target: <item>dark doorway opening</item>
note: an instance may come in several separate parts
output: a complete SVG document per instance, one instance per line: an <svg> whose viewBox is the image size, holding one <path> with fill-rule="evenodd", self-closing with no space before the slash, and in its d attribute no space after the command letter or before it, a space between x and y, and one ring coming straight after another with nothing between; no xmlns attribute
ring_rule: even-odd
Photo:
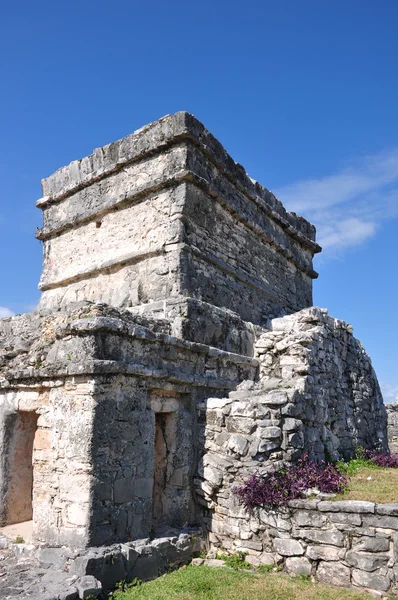
<svg viewBox="0 0 398 600"><path fill-rule="evenodd" d="M9 454L8 459L8 467L7 471L8 479L6 498L5 524L13 524L31 520L33 515L33 506L32 502L33 486L33 449L38 417L37 413L30 411L19 411L13 416L14 426L8 450Z"/></svg>

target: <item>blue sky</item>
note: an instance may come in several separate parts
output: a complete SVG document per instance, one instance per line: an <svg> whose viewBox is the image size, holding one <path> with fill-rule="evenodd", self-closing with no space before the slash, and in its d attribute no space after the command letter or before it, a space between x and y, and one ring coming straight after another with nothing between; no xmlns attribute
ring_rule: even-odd
<svg viewBox="0 0 398 600"><path fill-rule="evenodd" d="M0 316L32 309L39 299L37 284L41 268L41 246L33 237L35 228L41 225L41 214L33 204L41 195L40 180L64 165L166 114L185 109L193 113L218 137L236 160L244 165L249 174L277 194L287 207L315 222L324 251L314 264L321 274L314 286L314 303L329 309L332 315L349 321L370 354L388 402L398 394L397 238L398 222L398 35L398 2L394 0L333 0L275 0L149 1L122 0L113 4L101 0L63 3L24 0L3 4L0 25L1 92L0 97L0 232Z"/></svg>

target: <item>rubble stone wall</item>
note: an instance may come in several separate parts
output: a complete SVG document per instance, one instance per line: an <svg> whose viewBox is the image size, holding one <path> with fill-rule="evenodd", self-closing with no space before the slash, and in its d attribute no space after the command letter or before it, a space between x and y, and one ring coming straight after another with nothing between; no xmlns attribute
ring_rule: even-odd
<svg viewBox="0 0 398 600"><path fill-rule="evenodd" d="M209 538L213 548L223 548L231 552L241 551L247 553L246 559L253 565L274 564L284 568L291 575L312 575L320 582L332 585L349 587L351 585L380 592L398 593L398 504L386 505L369 502L347 501L294 500L285 509L277 511L259 509L250 514L240 505L235 497L231 496L230 502L234 504L233 516L225 510L216 509L210 518L211 522Z"/></svg>
<svg viewBox="0 0 398 600"><path fill-rule="evenodd" d="M296 415L302 422L302 448L316 458L336 459L340 457L347 459L351 458L357 446L383 450L387 449L386 424L386 412L378 382L370 359L362 345L352 334L352 327L343 322L328 315L326 310L313 307L271 322L271 330L261 335L256 345L256 354L260 362L260 380L278 377L282 379L282 384L296 389L300 398Z"/></svg>
<svg viewBox="0 0 398 600"><path fill-rule="evenodd" d="M261 475L277 469L306 453L313 459L327 459L352 458L356 446L385 449L387 445L385 408L369 358L347 324L329 317L324 309L309 308L295 314L272 320L269 331L264 332L255 344L255 352L260 364L260 375L258 381L244 382L225 398L209 398L198 405L198 418L203 454L200 458L195 482L197 501L203 508L203 521L209 532L210 540L214 547L247 551L254 563L281 562L290 573L316 574L321 581L341 585L356 585L385 591L395 586L395 556L392 543L395 533L386 529L398 529L398 506L378 507L370 503L319 503L319 515L317 502L292 505L285 515L259 510L256 518L247 512L234 494L234 487L243 484L252 473ZM294 512L295 505L309 511ZM372 542L369 538L383 538L382 542ZM356 551L362 548L365 556ZM366 539L360 544L363 535Z"/></svg>
<svg viewBox="0 0 398 600"><path fill-rule="evenodd" d="M122 582L129 583L136 579L146 581L187 563L204 549L201 528L186 528L182 530L167 529L162 536L152 539L146 538L105 547L92 547L88 549L65 547L38 547L31 544L14 544L0 534L0 554L2 562L2 595L10 599L30 597L34 600L47 600L52 599L75 600L87 598L103 598L105 592L109 592Z"/></svg>
<svg viewBox="0 0 398 600"><path fill-rule="evenodd" d="M206 505L221 505L230 498L232 484L257 472L266 472L305 454L316 460L352 459L356 447L387 449L386 413L377 381L369 358L347 324L332 318L323 309L310 308L289 316L271 321L271 329L261 335L255 346L260 366L259 380L244 382L226 398L209 398L198 406L202 454L199 463L197 486L198 498Z"/></svg>
<svg viewBox="0 0 398 600"><path fill-rule="evenodd" d="M398 453L398 402L386 404L387 416L388 422L387 426L389 447L391 452Z"/></svg>

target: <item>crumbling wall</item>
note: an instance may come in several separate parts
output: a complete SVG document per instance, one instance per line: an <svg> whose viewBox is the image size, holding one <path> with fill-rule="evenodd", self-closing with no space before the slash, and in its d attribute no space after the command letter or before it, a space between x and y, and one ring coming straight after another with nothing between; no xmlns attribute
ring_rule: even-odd
<svg viewBox="0 0 398 600"><path fill-rule="evenodd" d="M352 334L352 327L344 322L329 316L326 310L313 307L271 322L271 330L263 334L256 344L256 354L260 361L260 380L276 377L280 377L283 385L293 386L301 392L301 408L299 417L303 423L303 449L315 458L351 458L356 447L387 449L386 412L378 382L370 359L362 345Z"/></svg>
<svg viewBox="0 0 398 600"><path fill-rule="evenodd" d="M260 374L258 382L245 382L224 398L210 398L198 406L202 453L195 482L198 501L204 508L204 520L210 532L232 540L246 540L246 532L235 525L237 520L245 513L233 494L233 487L244 482L251 474L264 474L306 454L315 460L351 458L357 446L383 450L387 448L386 413L377 381L370 360L360 343L353 337L351 328L345 323L328 316L325 310L310 308L271 322L269 330L261 335L255 346L260 366Z"/></svg>

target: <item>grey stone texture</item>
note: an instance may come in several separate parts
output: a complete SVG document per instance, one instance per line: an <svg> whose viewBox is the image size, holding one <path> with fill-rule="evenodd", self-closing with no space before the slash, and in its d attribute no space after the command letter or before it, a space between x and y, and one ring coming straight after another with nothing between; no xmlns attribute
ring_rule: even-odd
<svg viewBox="0 0 398 600"><path fill-rule="evenodd" d="M367 503L352 504L299 500L284 514L261 509L256 517L247 515L233 493L233 485L253 473L265 473L307 454L315 459L352 457L355 447L387 449L387 417L371 362L349 325L312 306L313 255L321 250L315 240L315 227L300 217L287 211L272 193L251 179L195 117L182 112L164 118L57 171L42 182L43 196L36 204L43 212L43 226L36 234L43 243L42 295L37 311L0 320L0 526L33 517L33 548L40 544L40 569L69 573L74 581L62 581L62 597L96 595L94 577L106 590L133 570L138 579L153 578L170 564L186 562L192 557L193 537L163 538L166 529L204 526L212 546L246 551L253 565L272 560L294 574L315 574L323 580L350 579L353 570L367 573L362 579L382 589L384 578L391 576L391 531L396 531L397 512ZM61 595L42 578L31 594ZM368 539L357 547L348 532ZM66 557L61 548L72 548Z"/></svg>
<svg viewBox="0 0 398 600"><path fill-rule="evenodd" d="M172 567L176 568L189 562L193 556L202 551L202 530L188 529L181 531L169 531L161 538L156 538L151 541L147 538L124 544L116 544L112 546L75 550L66 547L56 548L31 547L28 554L19 551L24 544L13 544L7 541L0 550L1 578L1 586L0 597L5 600L32 598L39 600L74 600L88 598L105 597L102 593L113 589L118 582L130 582L137 578L143 581L154 578ZM56 560L51 561L51 552L56 556Z"/></svg>
<svg viewBox="0 0 398 600"><path fill-rule="evenodd" d="M210 531L210 539L213 548L225 548L231 553L238 551L247 552L251 564L277 564L293 575L307 574L324 583L339 586L357 586L373 592L387 592L395 595L398 590L398 571L396 564L398 553L398 525L394 522L367 524L366 519L373 515L362 511L360 503L356 503L359 512L353 512L355 503L335 502L339 510L325 513L323 501L291 501L282 510L258 509L249 512L245 511L232 495L215 500L212 512L208 514L207 527ZM374 505L375 511L381 510L392 519L397 505ZM355 523L340 530L335 517L342 523L348 523L356 516Z"/></svg>
<svg viewBox="0 0 398 600"><path fill-rule="evenodd" d="M315 229L308 222L285 210L279 201L267 190L249 178L242 168L231 159L216 139L190 114L182 112L164 118L119 141L97 150L89 157L70 164L42 182L44 196L36 203L43 211L43 228L36 234L44 243L41 310L50 312L77 300L97 300L125 308L188 296L212 305L232 310L246 321L262 324L269 315L295 311L312 304L312 280L316 275L312 268L312 256L321 249L315 242ZM194 328L190 331L199 342L200 329Z"/></svg>
<svg viewBox="0 0 398 600"><path fill-rule="evenodd" d="M152 504L153 476L156 465L155 440L157 415L168 414L172 431L166 484L162 489L169 526L179 527L197 522L193 489L196 443L196 406L209 394L224 394L246 378L253 379L257 368L257 360L171 337L156 326L151 329L143 326L141 318L101 305L83 303L69 312L42 317L40 336L26 355L8 359L1 372L0 393L5 423L20 411L31 411L38 415L33 457L34 540L52 545L102 545L149 535L156 522ZM3 452L4 476L2 506L6 523L10 491L9 476L18 466L8 448L13 446L9 426L4 432Z"/></svg>
<svg viewBox="0 0 398 600"><path fill-rule="evenodd" d="M388 439L389 445L391 452L398 453L398 396L395 403L387 403L386 405L388 424Z"/></svg>

